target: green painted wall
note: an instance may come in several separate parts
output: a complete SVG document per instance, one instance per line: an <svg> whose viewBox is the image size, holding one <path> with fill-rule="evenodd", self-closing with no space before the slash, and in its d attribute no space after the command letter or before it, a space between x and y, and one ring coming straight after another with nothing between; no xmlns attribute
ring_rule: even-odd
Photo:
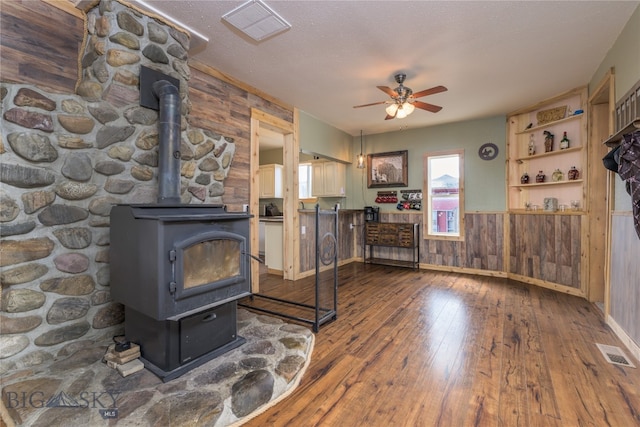
<svg viewBox="0 0 640 427"><path fill-rule="evenodd" d="M621 32L618 38L601 63L598 69L592 78L589 84L590 94L593 89L602 79L608 70L613 67L615 70L616 103L640 80L640 6L638 6ZM624 189L625 185L619 177L615 178L615 191L614 202L616 211L631 211L631 199Z"/></svg>
<svg viewBox="0 0 640 427"><path fill-rule="evenodd" d="M351 152L352 136L323 122L300 110L299 119L299 145L301 151L316 153L322 156L346 162L351 162Z"/></svg>
<svg viewBox="0 0 640 427"><path fill-rule="evenodd" d="M415 129L364 136L364 153L377 153L404 150L408 150L408 168L409 182L408 187L388 188L398 191L402 189L423 189L423 157L425 153L433 151L464 149L465 165L465 211L504 211L506 207L505 169L506 133L506 116L498 116L489 118ZM346 207L357 208L367 205L375 205L376 192L386 188L367 189L366 169L357 169L354 162L346 173L351 169L352 178L347 193ZM482 160L478 155L479 147L488 142L496 144L500 150L497 159L489 161ZM353 149L352 154L353 162L360 151L360 136L353 138ZM396 204L380 204L381 211L396 211Z"/></svg>

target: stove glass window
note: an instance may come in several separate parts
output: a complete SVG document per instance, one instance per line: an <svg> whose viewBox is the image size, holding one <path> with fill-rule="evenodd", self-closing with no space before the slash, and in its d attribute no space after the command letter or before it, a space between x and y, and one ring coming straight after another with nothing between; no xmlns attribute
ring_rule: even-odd
<svg viewBox="0 0 640 427"><path fill-rule="evenodd" d="M227 239L214 239L212 240L204 241L189 247L184 250L183 260L184 272L184 290L208 284L222 280L234 278L241 275L241 243L239 240Z"/></svg>

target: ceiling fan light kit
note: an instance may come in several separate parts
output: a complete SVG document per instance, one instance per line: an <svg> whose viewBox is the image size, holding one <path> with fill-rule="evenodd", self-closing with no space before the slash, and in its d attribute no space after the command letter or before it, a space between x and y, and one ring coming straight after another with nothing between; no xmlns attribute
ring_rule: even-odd
<svg viewBox="0 0 640 427"><path fill-rule="evenodd" d="M418 101L417 98L442 92L447 91L447 88L443 86L438 86L415 93L409 88L402 84L406 78L406 74L399 73L394 76L395 81L400 85L394 89L384 86L378 86L376 87L390 96L391 100L355 106L352 108L356 108L384 104L390 104L385 110L387 114L384 120L388 120L396 118L401 119L406 117L412 113L416 107L428 111L435 113L441 110L442 107Z"/></svg>
<svg viewBox="0 0 640 427"><path fill-rule="evenodd" d="M392 104L388 106L385 110L389 116L394 117L400 119L404 118L412 113L415 109L414 105L408 102L404 102L403 104Z"/></svg>

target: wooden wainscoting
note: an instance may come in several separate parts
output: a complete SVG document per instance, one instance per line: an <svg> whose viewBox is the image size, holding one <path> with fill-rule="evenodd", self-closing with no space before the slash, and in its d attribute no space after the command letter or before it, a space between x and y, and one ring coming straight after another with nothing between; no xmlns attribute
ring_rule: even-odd
<svg viewBox="0 0 640 427"><path fill-rule="evenodd" d="M504 257L504 212L489 212L475 213L465 212L465 221L464 240L420 239L420 262L424 268L435 269L441 269L500 275L505 274ZM422 211L415 213L381 213L382 222L407 222L420 224L420 233L422 237L423 217ZM405 250L379 248L378 257L408 256Z"/></svg>
<svg viewBox="0 0 640 427"><path fill-rule="evenodd" d="M363 210L340 210L338 221L338 260L340 264L344 264L353 260L358 256L362 256L361 244L362 246ZM300 274L304 277L315 272L315 256L316 252L315 243L315 212L309 210L299 211L299 217L300 229L305 226L305 234L300 236ZM329 223L334 219L330 216L321 216L321 236L329 227Z"/></svg>
<svg viewBox="0 0 640 427"><path fill-rule="evenodd" d="M631 212L612 214L611 247L610 289L610 316L630 339L635 342L636 349L640 349L640 264L639 260L640 248L640 240L635 231ZM636 354L640 354L640 350L636 350Z"/></svg>
<svg viewBox="0 0 640 427"><path fill-rule="evenodd" d="M509 273L515 275L520 280L527 278L534 279L537 284L558 284L572 288L582 294L581 278L582 258L581 231L582 215L552 214L520 214L514 213L510 215L509 225L510 229L509 254Z"/></svg>
<svg viewBox="0 0 640 427"><path fill-rule="evenodd" d="M640 370L607 363L595 344L623 345L607 326L597 308L582 298L502 278L354 263L339 267L339 283L337 320L320 327L310 365L299 386L292 395L247 423L246 426L365 426L369 427L460 426L640 426ZM307 303L312 302L314 277L309 277L295 282L269 279L261 283L261 292Z"/></svg>

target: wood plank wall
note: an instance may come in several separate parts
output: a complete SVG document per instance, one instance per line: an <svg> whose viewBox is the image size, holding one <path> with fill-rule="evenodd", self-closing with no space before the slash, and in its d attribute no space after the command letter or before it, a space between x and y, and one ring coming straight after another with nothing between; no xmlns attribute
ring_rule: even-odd
<svg viewBox="0 0 640 427"><path fill-rule="evenodd" d="M610 294L610 315L615 321L636 344L640 346L640 303L640 264L639 260L640 248L640 240L634 229L633 218L630 212L619 214L615 212L612 216L612 230L611 235L616 237L611 242Z"/></svg>
<svg viewBox="0 0 640 427"><path fill-rule="evenodd" d="M504 213L465 213L464 241L431 239L422 239L423 213L385 213L381 215L382 221L395 222L411 222L420 224L420 263L444 267L501 272L505 271L503 251L504 235L503 227ZM384 256L382 252L378 251L379 256Z"/></svg>
<svg viewBox="0 0 640 427"><path fill-rule="evenodd" d="M73 93L78 76L78 57L83 39L84 29L83 20L47 3L39 1L14 0L2 2L0 9L0 61L2 69L1 81L6 82L32 84L57 93Z"/></svg>
<svg viewBox="0 0 640 427"><path fill-rule="evenodd" d="M362 211L358 211L345 210L339 212L338 231L338 261L348 261L362 253L361 249L363 221L363 215ZM316 249L315 230L315 212L299 212L300 227L305 227L305 235L300 235L300 272L304 273L315 269L315 253ZM333 229L329 222L333 219L329 216L321 216L320 233L321 237L328 231ZM354 229L350 228L350 224L354 224Z"/></svg>
<svg viewBox="0 0 640 427"><path fill-rule="evenodd" d="M581 289L581 215L527 214L511 214L509 222L510 231L509 252L509 273L525 276L571 287Z"/></svg>
<svg viewBox="0 0 640 427"><path fill-rule="evenodd" d="M422 236L422 213L402 213L380 213L380 222L419 223L421 230L418 237L420 244L420 263L432 265L436 267L447 267L495 272L505 272L503 249L504 235L504 213L466 213L465 218L465 241L456 241L429 239L425 240ZM341 237L340 242L340 260L362 257L363 216L361 212L350 219L341 215L340 222ZM400 248L375 247L376 257L398 260L411 260L412 254L411 250ZM311 260L315 256L313 252L313 244L301 239L301 273L316 267ZM307 230L314 226L315 218L311 215L301 215L300 225L307 225ZM354 230L349 230L349 223L355 224Z"/></svg>
<svg viewBox="0 0 640 427"><path fill-rule="evenodd" d="M293 112L247 91L210 75L192 66L192 74L189 83L189 92L192 108L187 121L193 126L203 129L207 129L222 135L234 138L236 149L229 175L225 181L225 193L223 197L223 203L229 206L230 210L241 211L242 205L249 202L250 176L251 108L255 108L289 122L293 123Z"/></svg>

